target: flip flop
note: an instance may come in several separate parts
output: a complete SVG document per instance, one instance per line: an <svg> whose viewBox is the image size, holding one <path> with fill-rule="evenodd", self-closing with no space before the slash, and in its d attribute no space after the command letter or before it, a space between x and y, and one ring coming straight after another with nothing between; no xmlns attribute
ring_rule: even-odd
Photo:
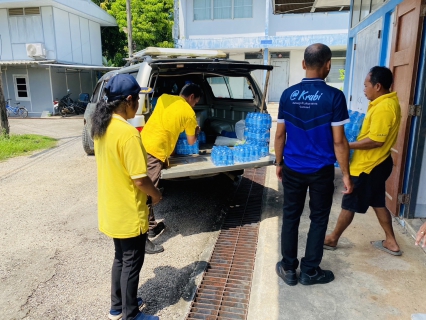
<svg viewBox="0 0 426 320"><path fill-rule="evenodd" d="M373 247L377 249L385 252L392 255L396 256L400 256L402 255L402 251L393 251L384 247L383 245L383 241L385 240L379 240L377 241L373 241L369 242L373 245Z"/></svg>
<svg viewBox="0 0 426 320"><path fill-rule="evenodd" d="M334 251L337 249L337 246L333 246L325 245L324 243L323 248L323 249L327 250Z"/></svg>

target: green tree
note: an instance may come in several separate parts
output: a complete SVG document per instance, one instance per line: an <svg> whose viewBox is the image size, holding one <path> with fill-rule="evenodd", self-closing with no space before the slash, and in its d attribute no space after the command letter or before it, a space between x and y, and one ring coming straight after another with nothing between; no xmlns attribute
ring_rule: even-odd
<svg viewBox="0 0 426 320"><path fill-rule="evenodd" d="M149 46L166 47L174 47L172 35L172 29L174 20L173 13L174 0L131 0L132 22L132 34L135 51L141 50ZM127 37L125 33L127 24L126 5L126 0L91 0L112 15L117 20L118 28L104 28L102 31L102 37L103 53L109 63L119 66L124 63L123 58L127 56Z"/></svg>

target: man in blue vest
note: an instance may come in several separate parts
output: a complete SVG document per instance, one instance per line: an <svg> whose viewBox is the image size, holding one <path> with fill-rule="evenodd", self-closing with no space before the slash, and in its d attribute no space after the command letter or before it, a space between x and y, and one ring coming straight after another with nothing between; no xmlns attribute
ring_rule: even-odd
<svg viewBox="0 0 426 320"><path fill-rule="evenodd" d="M284 190L283 221L281 239L282 260L277 263L276 270L277 274L290 286L295 285L299 282L304 285L321 284L328 283L334 280L334 273L329 270L323 270L319 267L323 254L323 245L332 203L334 188L334 165L336 157L342 171L345 189L344 193L351 193L353 188L349 173L349 146L344 131L343 125L349 122L349 118L345 98L341 91L326 84L325 79L329 74L331 66L331 50L326 45L317 43L307 47L304 54L303 68L306 72L306 77L299 83L290 87L283 92L280 101L275 140L276 172L278 179L282 181ZM304 208L307 191L309 191L310 218L311 222L307 239L305 255L301 260L300 266L301 270L299 280L296 273L299 263L297 256L298 244L298 231L301 215Z"/></svg>

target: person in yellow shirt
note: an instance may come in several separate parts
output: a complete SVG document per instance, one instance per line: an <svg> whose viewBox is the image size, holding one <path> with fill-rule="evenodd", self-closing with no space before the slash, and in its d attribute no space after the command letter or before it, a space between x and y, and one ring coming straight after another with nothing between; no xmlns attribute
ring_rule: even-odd
<svg viewBox="0 0 426 320"><path fill-rule="evenodd" d="M138 107L139 95L141 88L133 76L125 74L119 74L111 78L105 88L105 97L98 104L92 117L92 129L91 133L94 140L95 153L97 166L98 194L98 218L99 230L114 240L115 254L112 268L111 301L111 309L108 317L112 320L120 319L129 320L158 320L160 317L143 314L138 310L143 301L137 296L140 271L144 261L145 249L148 227L147 195L151 198L154 205L161 200L161 193L153 184L147 174L146 159L146 153L142 144L139 132L125 120L134 118Z"/></svg>
<svg viewBox="0 0 426 320"><path fill-rule="evenodd" d="M372 246L392 255L398 256L402 254L394 234L391 215L385 205L385 183L392 171L393 165L391 154L391 148L396 142L401 120L401 110L396 92L390 92L390 88L393 81L392 71L385 67L376 66L372 68L366 77L364 84L364 94L370 102L361 130L355 142L349 143L350 149L354 149L353 159L350 164L350 172L354 187L353 193L344 195L342 201L342 209L333 232L325 237L324 249L335 250L340 237L353 220L355 212L365 213L369 206L373 207L379 222L385 233L385 240L371 241Z"/></svg>
<svg viewBox="0 0 426 320"><path fill-rule="evenodd" d="M196 141L200 131L193 108L199 101L202 94L202 91L199 85L192 83L188 83L182 89L179 96L164 94L160 96L153 112L142 131L142 142L147 153L148 165L148 175L157 188L160 179L161 171L166 165L168 159L175 147L180 134L185 131L188 143L192 146ZM149 205L149 228L148 237L154 237L161 233L165 226L163 222L156 222L153 207ZM146 253L154 254L164 250L162 246L158 245L151 245L153 242L148 242L146 249Z"/></svg>

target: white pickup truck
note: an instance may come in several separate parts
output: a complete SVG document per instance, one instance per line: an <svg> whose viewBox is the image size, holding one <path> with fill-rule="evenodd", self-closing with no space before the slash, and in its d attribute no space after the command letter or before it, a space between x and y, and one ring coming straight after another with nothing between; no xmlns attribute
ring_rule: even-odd
<svg viewBox="0 0 426 320"><path fill-rule="evenodd" d="M140 104L135 118L128 121L140 131L152 112L152 103L163 93L178 95L181 89L187 81L199 84L203 91L203 95L194 109L200 127L206 134L206 143L200 145L200 154L191 156L171 156L170 161L170 167L162 170L161 179L196 178L224 173L233 179L242 174L244 169L272 165L274 158L272 154L255 161L227 166L215 166L210 159L210 152L216 138L222 131L234 131L236 122L245 118L249 112L266 112L264 97L261 90L251 74L256 70L266 70L268 80L269 72L274 68L270 65L254 65L244 61L225 60L226 54L220 51L204 50L193 50L154 48L150 47L134 55L130 65L118 70L106 73L98 82L84 115L84 127L82 137L83 147L87 154L92 155L94 151L93 141L90 136L91 122L91 117L102 94L104 86L112 76L118 73L125 73L134 76L141 86L154 88L153 93L140 95Z"/></svg>

